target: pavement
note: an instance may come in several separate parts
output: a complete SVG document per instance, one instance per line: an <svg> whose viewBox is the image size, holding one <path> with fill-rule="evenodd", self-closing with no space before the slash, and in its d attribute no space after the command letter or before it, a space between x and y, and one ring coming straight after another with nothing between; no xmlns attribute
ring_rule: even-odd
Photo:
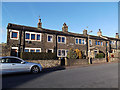
<svg viewBox="0 0 120 90"><path fill-rule="evenodd" d="M3 76L2 81L3 84L2 85L3 88L118 88L118 63L114 62L111 62L106 64L104 63L98 64L94 64L86 66L81 66L63 67L59 67L47 69L44 69L41 73L37 74L23 73L25 74L15 74L7 75Z"/></svg>
<svg viewBox="0 0 120 90"><path fill-rule="evenodd" d="M104 62L98 63L88 64L84 64L72 66L65 66L66 69L76 68L83 67L93 66L98 65L107 64L118 63L118 61L113 61L111 62Z"/></svg>

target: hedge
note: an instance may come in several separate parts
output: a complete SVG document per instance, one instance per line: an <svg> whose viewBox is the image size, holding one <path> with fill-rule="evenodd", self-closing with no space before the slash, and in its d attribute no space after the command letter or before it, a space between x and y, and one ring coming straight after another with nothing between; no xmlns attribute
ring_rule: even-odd
<svg viewBox="0 0 120 90"><path fill-rule="evenodd" d="M104 58L106 56L102 53L97 53L99 54L96 54L95 58Z"/></svg>
<svg viewBox="0 0 120 90"><path fill-rule="evenodd" d="M25 60L52 60L56 59L56 54L55 53L51 53L39 52L21 52L21 58Z"/></svg>

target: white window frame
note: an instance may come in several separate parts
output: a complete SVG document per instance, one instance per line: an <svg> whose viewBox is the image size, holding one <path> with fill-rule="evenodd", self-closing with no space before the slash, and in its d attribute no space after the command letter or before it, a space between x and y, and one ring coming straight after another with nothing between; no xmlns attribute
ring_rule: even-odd
<svg viewBox="0 0 120 90"><path fill-rule="evenodd" d="M64 36L57 36L57 41L58 43L66 44L66 37ZM65 38L65 42L62 42L62 37L64 37ZM59 42L58 41L58 37L61 37L61 41Z"/></svg>
<svg viewBox="0 0 120 90"><path fill-rule="evenodd" d="M96 47L97 46L103 46L103 41L96 40L95 43ZM100 42L100 45L98 45L98 42ZM97 45L96 44L97 41ZM101 44L102 41L102 45Z"/></svg>
<svg viewBox="0 0 120 90"><path fill-rule="evenodd" d="M12 47L12 49L17 49L18 51L18 47Z"/></svg>
<svg viewBox="0 0 120 90"><path fill-rule="evenodd" d="M42 33L32 32L30 32L26 31L25 34L25 41L37 41L41 42L42 37L41 39L42 36ZM31 40L31 34L35 34L35 40ZM26 39L26 33L29 33L30 35L30 39ZM40 40L37 40L37 36L39 33L40 36Z"/></svg>
<svg viewBox="0 0 120 90"><path fill-rule="evenodd" d="M53 49L46 49L46 53L48 53L48 50L52 50L52 54L54 51Z"/></svg>
<svg viewBox="0 0 120 90"><path fill-rule="evenodd" d="M24 49L29 49L29 53L31 49L34 49L36 53L36 49L37 51L39 49L41 53L41 48L27 48L27 47Z"/></svg>
<svg viewBox="0 0 120 90"><path fill-rule="evenodd" d="M115 45L116 41L114 40L112 40L112 44Z"/></svg>
<svg viewBox="0 0 120 90"><path fill-rule="evenodd" d="M84 45L86 44L86 39L84 38L75 38L75 44L80 45ZM81 44L79 43L79 39L81 39ZM78 43L76 43L76 39L78 39ZM83 40L84 40L84 44L83 44Z"/></svg>
<svg viewBox="0 0 120 90"><path fill-rule="evenodd" d="M69 51L66 49L59 49L58 48L57 53L58 58L59 57L67 57L67 55L66 51ZM65 50L65 56L62 55L62 50ZM58 52L59 53L58 51L59 51L59 50L61 51L61 56L59 56Z"/></svg>
<svg viewBox="0 0 120 90"><path fill-rule="evenodd" d="M88 39L91 40L91 46L92 44L92 39ZM90 43L89 44L90 46Z"/></svg>
<svg viewBox="0 0 120 90"><path fill-rule="evenodd" d="M77 38L75 38L75 44L79 44L79 39ZM78 43L76 43L76 39L78 39Z"/></svg>
<svg viewBox="0 0 120 90"><path fill-rule="evenodd" d="M103 45L103 41L101 41L102 43L102 45L100 44L102 47Z"/></svg>
<svg viewBox="0 0 120 90"><path fill-rule="evenodd" d="M19 39L19 31L17 30L9 30L10 34L10 39L17 40ZM18 33L17 38L12 38L12 32L17 32Z"/></svg>
<svg viewBox="0 0 120 90"><path fill-rule="evenodd" d="M53 42L53 35L47 34L47 42ZM48 41L48 36L52 36L52 41Z"/></svg>

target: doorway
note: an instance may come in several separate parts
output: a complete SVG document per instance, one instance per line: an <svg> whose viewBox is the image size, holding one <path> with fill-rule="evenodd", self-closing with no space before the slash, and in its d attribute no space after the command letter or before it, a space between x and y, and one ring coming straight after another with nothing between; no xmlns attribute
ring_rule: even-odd
<svg viewBox="0 0 120 90"><path fill-rule="evenodd" d="M61 66L65 66L65 58L62 57L61 60Z"/></svg>
<svg viewBox="0 0 120 90"><path fill-rule="evenodd" d="M11 49L11 56L16 56L17 58L18 54L17 49Z"/></svg>

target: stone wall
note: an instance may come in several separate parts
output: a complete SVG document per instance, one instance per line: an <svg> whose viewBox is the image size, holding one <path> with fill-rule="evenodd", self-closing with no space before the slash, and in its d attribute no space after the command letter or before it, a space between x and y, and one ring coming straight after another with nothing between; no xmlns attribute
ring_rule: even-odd
<svg viewBox="0 0 120 90"><path fill-rule="evenodd" d="M120 58L110 58L109 61L112 62L116 62L120 61Z"/></svg>
<svg viewBox="0 0 120 90"><path fill-rule="evenodd" d="M94 58L96 59L92 59L92 63L94 64L99 63L105 63L106 61L106 59L104 58Z"/></svg>
<svg viewBox="0 0 120 90"><path fill-rule="evenodd" d="M68 59L67 62L67 66L73 66L78 65L82 65L85 64L83 65L88 64L88 60L86 59Z"/></svg>
<svg viewBox="0 0 120 90"><path fill-rule="evenodd" d="M120 57L120 53L116 52L118 53L110 53L110 57L112 58L112 54L113 56L113 57L117 58Z"/></svg>
<svg viewBox="0 0 120 90"><path fill-rule="evenodd" d="M48 68L60 66L60 60L25 60L28 62L38 63L42 65L43 68Z"/></svg>
<svg viewBox="0 0 120 90"><path fill-rule="evenodd" d="M93 65L94 64L99 63L103 63L107 62L105 58L98 59L96 58L92 60ZM114 58L109 58L109 62L116 62L120 61L120 58L116 57Z"/></svg>
<svg viewBox="0 0 120 90"><path fill-rule="evenodd" d="M67 63L66 66L72 66L83 65L87 65L88 64L88 60L86 59L68 59L66 63ZM92 59L92 64L106 63L107 62L105 58L94 58L96 59ZM120 58L111 58L110 57L109 62L115 62L120 60Z"/></svg>
<svg viewBox="0 0 120 90"><path fill-rule="evenodd" d="M2 43L1 45L0 43L0 57L5 56L10 56L10 50L8 49L10 49L7 45L6 43Z"/></svg>

